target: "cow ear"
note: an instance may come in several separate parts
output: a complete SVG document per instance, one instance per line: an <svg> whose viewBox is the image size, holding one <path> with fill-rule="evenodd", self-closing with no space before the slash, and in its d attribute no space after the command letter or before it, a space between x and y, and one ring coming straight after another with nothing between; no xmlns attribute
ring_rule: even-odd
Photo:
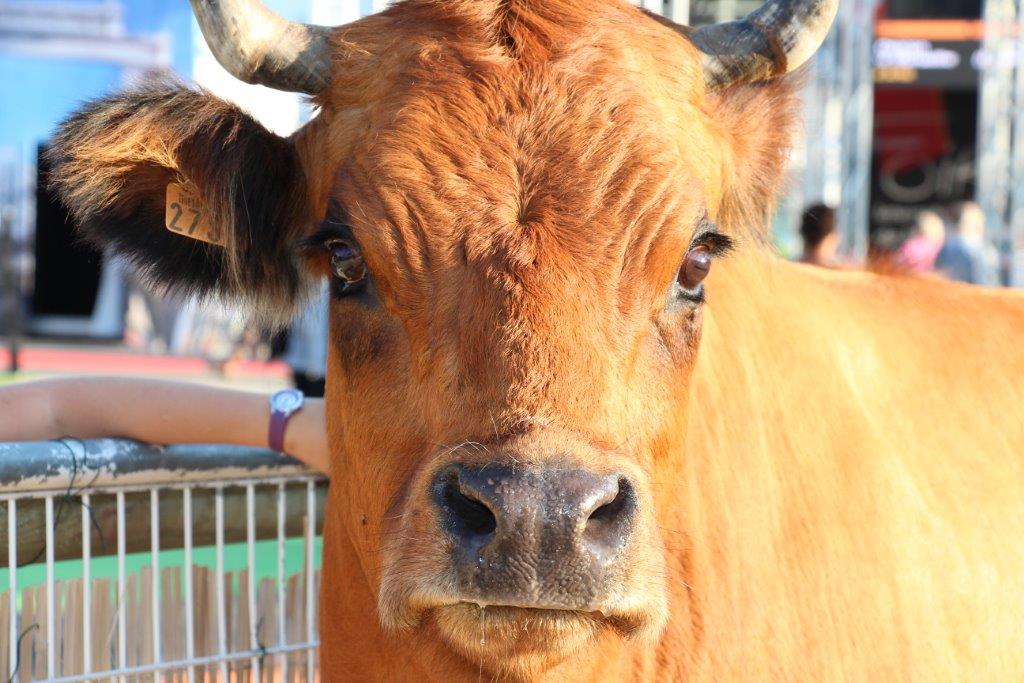
<svg viewBox="0 0 1024 683"><path fill-rule="evenodd" d="M272 134L237 107L205 92L169 82L91 102L61 124L49 154L52 163L51 186L69 209L85 240L128 257L147 281L164 289L188 294L215 295L249 304L259 312L287 315L302 287L304 277L294 245L310 223L303 171L291 141Z"/></svg>
<svg viewBox="0 0 1024 683"><path fill-rule="evenodd" d="M715 120L723 127L728 144L724 171L725 189L717 222L734 234L753 234L759 239L766 238L765 228L768 217L787 178L786 170L793 138L799 124L799 95L803 80L800 73L768 81L729 86L714 94L712 104Z"/></svg>

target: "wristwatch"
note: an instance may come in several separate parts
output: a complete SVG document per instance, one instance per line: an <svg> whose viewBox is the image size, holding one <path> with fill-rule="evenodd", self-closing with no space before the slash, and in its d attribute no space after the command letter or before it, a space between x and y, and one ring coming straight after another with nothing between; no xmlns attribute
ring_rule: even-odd
<svg viewBox="0 0 1024 683"><path fill-rule="evenodd" d="M271 396L270 400L271 412L268 433L268 442L271 449L280 453L284 453L284 443L285 431L289 418L300 410L304 403L304 394L299 390L291 388L278 391Z"/></svg>

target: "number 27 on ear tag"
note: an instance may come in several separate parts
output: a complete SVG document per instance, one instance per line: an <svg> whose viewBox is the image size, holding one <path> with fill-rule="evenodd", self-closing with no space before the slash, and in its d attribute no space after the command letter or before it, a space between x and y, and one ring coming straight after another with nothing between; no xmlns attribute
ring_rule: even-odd
<svg viewBox="0 0 1024 683"><path fill-rule="evenodd" d="M170 231L183 236L209 243L224 246L226 242L222 233L211 225L208 212L198 196L189 186L171 182L166 187L165 226Z"/></svg>

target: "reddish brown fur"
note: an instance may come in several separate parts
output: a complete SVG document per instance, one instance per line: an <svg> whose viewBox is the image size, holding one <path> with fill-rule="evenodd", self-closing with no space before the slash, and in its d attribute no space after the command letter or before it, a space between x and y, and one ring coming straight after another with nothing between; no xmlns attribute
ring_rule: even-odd
<svg viewBox="0 0 1024 683"><path fill-rule="evenodd" d="M797 101L785 81L707 93L695 49L675 31L625 3L584 0L409 0L336 32L335 81L318 100L322 114L291 141L305 170L311 215L323 216L332 200L342 205L373 274L378 300L340 299L332 306L328 396L333 475L325 532L321 659L328 680L722 680L1013 679L1024 667L1021 629L1024 509L1021 424L1024 302L1012 295L868 274L828 273L777 261L757 245L782 175ZM426 482L440 462L503 459L536 465L567 455L596 472L625 472L637 483L643 522L607 614L554 620L457 603ZM714 266L705 306L669 304L671 284L697 224L705 212L740 243L737 252Z"/></svg>

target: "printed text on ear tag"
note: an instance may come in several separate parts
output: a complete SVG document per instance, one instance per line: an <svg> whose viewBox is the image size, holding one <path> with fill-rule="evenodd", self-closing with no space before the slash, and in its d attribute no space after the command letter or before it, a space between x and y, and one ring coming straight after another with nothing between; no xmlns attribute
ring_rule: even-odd
<svg viewBox="0 0 1024 683"><path fill-rule="evenodd" d="M221 246L225 245L224 236L211 225L208 212L198 196L190 186L172 182L167 185L165 215L165 226L170 231L186 237Z"/></svg>

